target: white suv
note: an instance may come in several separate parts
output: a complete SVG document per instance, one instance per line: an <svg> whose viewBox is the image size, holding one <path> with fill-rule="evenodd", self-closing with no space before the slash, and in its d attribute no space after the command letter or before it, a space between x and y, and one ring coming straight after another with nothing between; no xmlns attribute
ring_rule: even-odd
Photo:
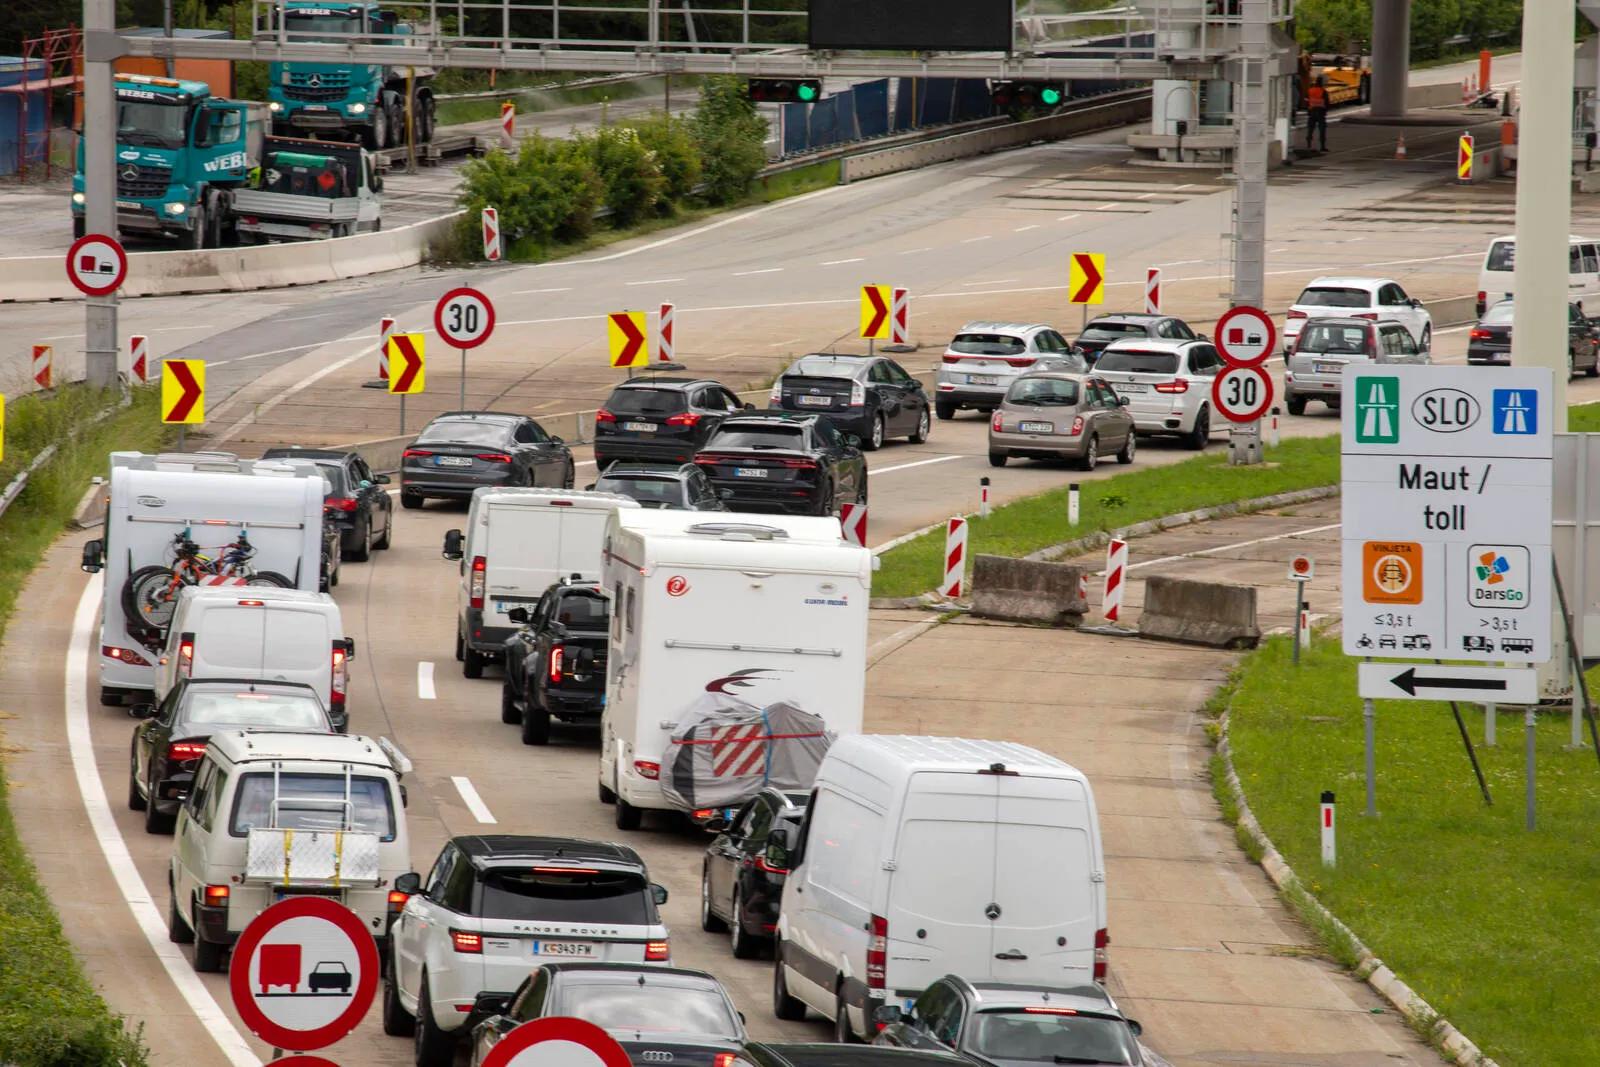
<svg viewBox="0 0 1600 1067"><path fill-rule="evenodd" d="M450 1067L458 1045L481 1020L502 1012L524 978L543 963L561 960L670 964L669 934L656 909L667 901L667 890L650 882L644 861L632 849L614 844L559 838L507 835L475 835L455 837L445 845L425 880L413 872L396 879L396 890L410 895L390 931L390 952L383 999L383 1028L391 1036L414 1033L416 1067Z"/></svg>
<svg viewBox="0 0 1600 1067"><path fill-rule="evenodd" d="M1202 450L1209 440L1211 425L1210 398L1213 378L1223 369L1223 361L1212 342L1133 339L1115 342L1104 350L1095 366L1095 374L1109 383L1118 395L1127 401L1125 409L1134 419L1136 432L1141 435L1175 435L1183 438L1189 449Z"/></svg>
<svg viewBox="0 0 1600 1067"><path fill-rule="evenodd" d="M1060 333L1047 325L984 321L968 322L954 337L947 348L937 375L935 411L940 420L950 420L960 408L976 408L986 413L1000 406L1013 380L1035 368L1040 359L1072 359L1072 347Z"/></svg>
<svg viewBox="0 0 1600 1067"><path fill-rule="evenodd" d="M1282 350L1286 359L1293 350L1296 338L1309 319L1329 317L1358 318L1374 321L1381 319L1399 321L1410 332L1419 350L1425 353L1431 349L1432 326L1431 316L1419 300L1411 298L1398 283L1390 279L1327 276L1314 279L1302 292L1288 311L1283 332Z"/></svg>

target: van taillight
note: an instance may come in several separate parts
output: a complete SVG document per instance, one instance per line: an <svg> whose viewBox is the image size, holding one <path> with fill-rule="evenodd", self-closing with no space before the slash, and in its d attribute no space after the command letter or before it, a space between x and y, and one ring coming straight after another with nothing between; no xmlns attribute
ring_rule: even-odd
<svg viewBox="0 0 1600 1067"><path fill-rule="evenodd" d="M475 556L472 561L469 591L470 605L473 610L482 610L484 605L486 574L486 558L482 556Z"/></svg>
<svg viewBox="0 0 1600 1067"><path fill-rule="evenodd" d="M341 643L336 642L332 648L331 659L331 704L337 709L342 710L346 702L348 679L348 655Z"/></svg>
<svg viewBox="0 0 1600 1067"><path fill-rule="evenodd" d="M230 896L230 887L224 883L204 886L204 903L209 906L226 906Z"/></svg>
<svg viewBox="0 0 1600 1067"><path fill-rule="evenodd" d="M645 962L670 962L670 944L668 940L648 941L645 948Z"/></svg>
<svg viewBox="0 0 1600 1067"><path fill-rule="evenodd" d="M459 953L481 954L483 949L482 938L481 934L475 932L453 929L449 931L454 950Z"/></svg>
<svg viewBox="0 0 1600 1067"><path fill-rule="evenodd" d="M202 757L206 750L206 743L202 741L181 741L169 743L167 750L167 758L169 763L181 763L196 760Z"/></svg>
<svg viewBox="0 0 1600 1067"><path fill-rule="evenodd" d="M866 981L869 989L883 990L886 985L886 967L888 924L886 919L874 914L871 918L871 935L866 954Z"/></svg>
<svg viewBox="0 0 1600 1067"><path fill-rule="evenodd" d="M644 778L651 780L658 780L660 776L660 766L658 762L651 761L635 760L634 765L635 773Z"/></svg>
<svg viewBox="0 0 1600 1067"><path fill-rule="evenodd" d="M176 670L179 677L186 678L190 677L192 672L194 651L194 635L190 633L182 633L180 637L180 641L177 652L177 659Z"/></svg>
<svg viewBox="0 0 1600 1067"><path fill-rule="evenodd" d="M558 644L551 647L549 655L548 668L548 677L551 684L560 684L562 680L564 655L564 646Z"/></svg>
<svg viewBox="0 0 1600 1067"><path fill-rule="evenodd" d="M409 894L396 890L390 890L387 895L388 911L392 914L400 912L404 907L409 898Z"/></svg>
<svg viewBox="0 0 1600 1067"><path fill-rule="evenodd" d="M1107 978L1107 968L1108 960L1107 947L1109 943L1108 929L1102 928L1096 931L1093 967L1093 980L1104 985Z"/></svg>
<svg viewBox="0 0 1600 1067"><path fill-rule="evenodd" d="M137 666L150 666L149 662L135 650L122 648L113 646L103 645L101 651L102 656L118 660L127 664Z"/></svg>

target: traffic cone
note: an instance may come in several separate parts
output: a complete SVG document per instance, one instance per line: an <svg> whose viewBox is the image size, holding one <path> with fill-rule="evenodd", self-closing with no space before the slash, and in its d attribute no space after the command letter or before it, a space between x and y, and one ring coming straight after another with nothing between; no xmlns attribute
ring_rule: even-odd
<svg viewBox="0 0 1600 1067"><path fill-rule="evenodd" d="M1394 158L1398 160L1403 160L1407 158L1407 150L1405 140L1403 134L1398 136L1395 151Z"/></svg>

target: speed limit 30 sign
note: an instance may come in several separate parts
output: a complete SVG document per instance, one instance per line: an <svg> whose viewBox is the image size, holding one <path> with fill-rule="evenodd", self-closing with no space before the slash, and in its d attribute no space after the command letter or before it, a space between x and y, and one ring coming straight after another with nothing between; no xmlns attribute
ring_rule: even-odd
<svg viewBox="0 0 1600 1067"><path fill-rule="evenodd" d="M1273 397L1273 383L1267 372L1258 366L1236 366L1225 367L1212 381L1212 402L1216 411L1229 421L1236 423L1248 423L1260 419L1270 407Z"/></svg>
<svg viewBox="0 0 1600 1067"><path fill-rule="evenodd" d="M449 344L460 349L475 348L488 340L493 331L495 320L494 308L488 296L468 286L451 290L443 295L435 306L434 323L439 335Z"/></svg>

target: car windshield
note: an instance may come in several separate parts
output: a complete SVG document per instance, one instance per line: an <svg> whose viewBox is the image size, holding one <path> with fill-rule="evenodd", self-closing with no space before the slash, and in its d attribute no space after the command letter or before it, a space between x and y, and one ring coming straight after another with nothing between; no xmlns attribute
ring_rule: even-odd
<svg viewBox="0 0 1600 1067"><path fill-rule="evenodd" d="M553 1009L556 1014L581 1018L610 1031L641 1031L705 1035L736 1039L741 1035L722 993L712 988L652 982L649 978L601 981L586 981L574 975L561 984Z"/></svg>
<svg viewBox="0 0 1600 1067"><path fill-rule="evenodd" d="M416 440L416 444L455 444L503 446L509 441L510 426L506 423L469 420L438 420L426 426Z"/></svg>
<svg viewBox="0 0 1600 1067"><path fill-rule="evenodd" d="M992 355L1001 356L1020 354L1025 351L1026 345L1020 338L1010 335L987 333L964 333L955 336L950 345L950 351L962 354Z"/></svg>
<svg viewBox="0 0 1600 1067"><path fill-rule="evenodd" d="M1345 287L1312 287L1304 290L1295 303L1301 306L1324 307L1366 308L1373 303L1373 296L1368 290Z"/></svg>
<svg viewBox="0 0 1600 1067"><path fill-rule="evenodd" d="M605 597L586 594L570 594L562 597L556 610L556 621L573 629L605 631L609 620L608 607L609 602Z"/></svg>
<svg viewBox="0 0 1600 1067"><path fill-rule="evenodd" d="M725 425L708 444L707 449L749 449L753 450L776 449L803 449L803 428L797 425Z"/></svg>
<svg viewBox="0 0 1600 1067"><path fill-rule="evenodd" d="M684 502L683 486L676 478L640 475L634 476L624 475L613 477L603 477L595 485L597 491L617 493L628 497L646 505L682 507Z"/></svg>
<svg viewBox="0 0 1600 1067"><path fill-rule="evenodd" d="M1113 340L1125 337L1148 337L1148 328L1146 324L1130 322L1106 322L1104 323L1092 323L1080 334L1080 339L1097 340Z"/></svg>
<svg viewBox="0 0 1600 1067"><path fill-rule="evenodd" d="M385 841L395 839L395 822L388 784L383 778L364 776L346 777L343 773L249 773L243 777L237 790L231 822L231 834L244 837L251 828L273 828L304 830L353 830L376 833ZM346 805L346 785L350 791Z"/></svg>
<svg viewBox="0 0 1600 1067"><path fill-rule="evenodd" d="M1023 378L1014 383L1007 394L1007 402L1064 405L1073 405L1078 402L1079 384L1075 381L1045 378L1035 379Z"/></svg>
<svg viewBox="0 0 1600 1067"><path fill-rule="evenodd" d="M1510 272L1514 270L1515 252L1515 243L1511 241L1497 241L1492 244L1487 257L1486 270L1501 272Z"/></svg>
<svg viewBox="0 0 1600 1067"><path fill-rule="evenodd" d="M644 415L651 416L668 415L686 410L686 393L681 389L636 388L615 389L605 406L608 411L618 416Z"/></svg>
<svg viewBox="0 0 1600 1067"><path fill-rule="evenodd" d="M598 923L639 926L652 923L645 878L637 872L552 867L496 866L483 871L478 882L478 915L487 918L534 921Z"/></svg>
<svg viewBox="0 0 1600 1067"><path fill-rule="evenodd" d="M1179 359L1175 353L1130 350L1126 351L1109 351L1102 355L1096 366L1096 372L1125 372L1155 374L1176 374Z"/></svg>
<svg viewBox="0 0 1600 1067"><path fill-rule="evenodd" d="M1364 326L1312 323L1303 330L1295 346L1296 352L1351 354L1370 355L1370 329Z"/></svg>
<svg viewBox="0 0 1600 1067"><path fill-rule="evenodd" d="M318 698L310 693L192 690L185 695L173 729L203 726L214 732L224 727L268 727L290 730L330 730L331 726Z"/></svg>
<svg viewBox="0 0 1600 1067"><path fill-rule="evenodd" d="M980 1013L974 1018L967 1040L970 1050L990 1060L1030 1061L1048 1063L1079 1063L1135 1065L1141 1062L1136 1041L1125 1023L1113 1017L1089 1014L1069 1013L1065 1008L1046 1011L1005 1011Z"/></svg>
<svg viewBox="0 0 1600 1067"><path fill-rule="evenodd" d="M1490 308L1481 320L1481 324L1494 325L1511 325L1514 315L1514 305L1508 301L1503 301Z"/></svg>
<svg viewBox="0 0 1600 1067"><path fill-rule="evenodd" d="M361 34L361 21L359 17L347 15L316 15L287 13L284 18L286 32L292 40L337 43L348 43L348 38L339 35Z"/></svg>
<svg viewBox="0 0 1600 1067"><path fill-rule="evenodd" d="M187 105L124 98L120 96L117 102L117 141L123 144L175 148L185 146L190 109Z"/></svg>

